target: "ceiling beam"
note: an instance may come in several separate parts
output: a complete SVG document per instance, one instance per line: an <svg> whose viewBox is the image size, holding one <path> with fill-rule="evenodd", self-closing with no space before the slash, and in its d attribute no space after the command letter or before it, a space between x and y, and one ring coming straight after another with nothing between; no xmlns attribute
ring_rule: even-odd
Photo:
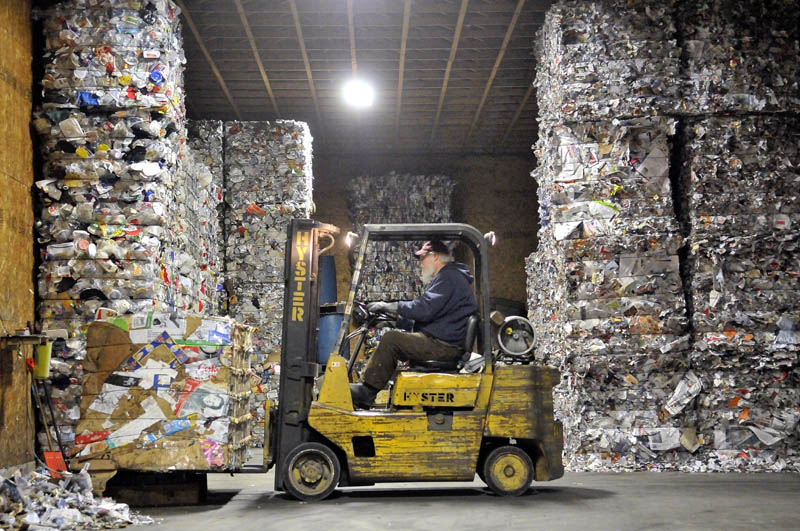
<svg viewBox="0 0 800 531"><path fill-rule="evenodd" d="M411 6L412 0L404 0L404 6L401 41L400 51L398 77L397 96L395 118L395 134L398 131L400 123L400 116L402 104L402 99L403 81L405 65L405 58L410 16Z"/></svg>
<svg viewBox="0 0 800 531"><path fill-rule="evenodd" d="M183 0L175 0L180 8L185 19L201 50L214 74L230 105L233 109L238 119L241 121L242 117L238 107L235 102L226 84L224 79L204 43L195 24L194 23L188 10Z"/></svg>
<svg viewBox="0 0 800 531"><path fill-rule="evenodd" d="M247 16L240 0L234 0L237 10L244 28L258 68L273 109L277 117L280 117L280 111L273 93L271 84L261 59Z"/></svg>
<svg viewBox="0 0 800 531"><path fill-rule="evenodd" d="M347 0L348 25L350 44L352 71L353 77L357 77L357 55L355 35L354 13L353 8L353 0Z"/></svg>
<svg viewBox="0 0 800 531"><path fill-rule="evenodd" d="M518 0L517 5L507 30L500 49L488 79L478 107L475 113L468 131L463 141L465 145L473 133L479 117L500 65L503 59L505 52L525 1L526 0Z"/></svg>
<svg viewBox="0 0 800 531"><path fill-rule="evenodd" d="M429 140L429 143L432 144L436 134L446 93L450 75L456 54L463 25L469 2L469 0L462 0L460 9L447 64L441 89L438 105Z"/></svg>
<svg viewBox="0 0 800 531"><path fill-rule="evenodd" d="M308 83L315 109L321 135L323 138L325 135L325 130L314 82L303 35L298 12L295 0L290 0L290 5L294 21L296 31L307 76Z"/></svg>
<svg viewBox="0 0 800 531"><path fill-rule="evenodd" d="M526 92L521 102L516 110L514 115L511 121L507 127L502 137L501 144L505 143L505 142L518 119L522 111L534 89L534 85L535 84L531 83Z"/></svg>

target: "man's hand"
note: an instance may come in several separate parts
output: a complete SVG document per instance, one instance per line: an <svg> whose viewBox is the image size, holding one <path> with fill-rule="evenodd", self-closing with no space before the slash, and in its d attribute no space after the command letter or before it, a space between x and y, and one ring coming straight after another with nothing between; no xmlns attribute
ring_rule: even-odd
<svg viewBox="0 0 800 531"><path fill-rule="evenodd" d="M376 302L368 303L367 308L370 313L387 313L396 314L398 310L398 303L389 303L381 301Z"/></svg>

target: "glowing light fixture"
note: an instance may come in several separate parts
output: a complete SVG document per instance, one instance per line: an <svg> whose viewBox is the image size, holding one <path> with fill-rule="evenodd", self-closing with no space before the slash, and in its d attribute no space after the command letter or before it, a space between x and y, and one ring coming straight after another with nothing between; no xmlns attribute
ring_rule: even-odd
<svg viewBox="0 0 800 531"><path fill-rule="evenodd" d="M355 108L366 108L372 106L375 98L375 93L373 87L365 82L357 79L349 80L344 86L342 94L346 103Z"/></svg>

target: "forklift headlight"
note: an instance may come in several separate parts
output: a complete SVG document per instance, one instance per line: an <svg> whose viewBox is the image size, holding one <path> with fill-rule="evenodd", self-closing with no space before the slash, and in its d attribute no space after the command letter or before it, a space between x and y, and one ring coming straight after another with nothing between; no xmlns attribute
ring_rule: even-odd
<svg viewBox="0 0 800 531"><path fill-rule="evenodd" d="M490 246L494 246L496 243L497 239L495 231L491 231L484 234L484 239L488 242Z"/></svg>
<svg viewBox="0 0 800 531"><path fill-rule="evenodd" d="M345 238L345 242L348 248L352 248L358 240L359 238L358 234L357 234L353 232L348 232Z"/></svg>

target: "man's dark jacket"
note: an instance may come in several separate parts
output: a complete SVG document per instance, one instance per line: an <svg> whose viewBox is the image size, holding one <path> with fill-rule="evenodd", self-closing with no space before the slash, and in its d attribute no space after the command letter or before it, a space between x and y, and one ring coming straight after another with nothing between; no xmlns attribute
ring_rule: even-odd
<svg viewBox="0 0 800 531"><path fill-rule="evenodd" d="M478 305L471 286L473 278L469 270L464 264L452 262L445 265L436 275L423 295L412 301L399 301L398 306L398 325L402 328L420 332L446 342L460 346L464 342L468 317L478 311Z"/></svg>

